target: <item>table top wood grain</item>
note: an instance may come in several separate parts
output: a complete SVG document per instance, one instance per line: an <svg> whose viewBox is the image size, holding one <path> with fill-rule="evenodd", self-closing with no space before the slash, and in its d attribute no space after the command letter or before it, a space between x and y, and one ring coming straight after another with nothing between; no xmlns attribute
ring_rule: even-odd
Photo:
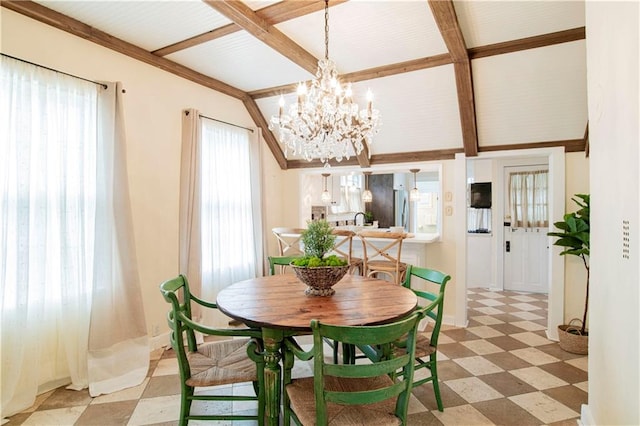
<svg viewBox="0 0 640 426"><path fill-rule="evenodd" d="M344 325L372 325L390 322L405 316L414 310L417 305L417 298L411 290L379 279L351 275L347 275L334 286L335 294L328 297L308 296L303 293L307 287L292 274L283 274L251 279L233 284L219 292L217 299L218 308L227 315L251 326L300 331L310 331L310 320L316 319L329 324Z"/></svg>

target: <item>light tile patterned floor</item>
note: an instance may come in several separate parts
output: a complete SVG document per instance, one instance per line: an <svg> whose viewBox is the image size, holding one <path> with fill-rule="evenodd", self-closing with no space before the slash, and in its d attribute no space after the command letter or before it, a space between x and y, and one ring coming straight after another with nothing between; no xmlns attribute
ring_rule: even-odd
<svg viewBox="0 0 640 426"><path fill-rule="evenodd" d="M545 295L489 291L485 289L469 290L469 326L465 329L444 326L441 336L438 363L445 412L437 411L432 387L429 383L414 389L410 407L409 425L576 425L581 405L587 403L587 357L563 352L556 343L545 339L547 301ZM10 418L9 425L176 425L179 411L179 388L177 366L171 350L154 352L148 378L140 386L113 394L91 398L86 391L73 391L60 388L40 396L33 407ZM246 402L213 407L210 403L193 408L199 410L254 411L255 407ZM204 390L202 392L253 392L250 385ZM309 365L297 364L295 376L310 375L312 371ZM222 422L191 422L191 424L226 424Z"/></svg>

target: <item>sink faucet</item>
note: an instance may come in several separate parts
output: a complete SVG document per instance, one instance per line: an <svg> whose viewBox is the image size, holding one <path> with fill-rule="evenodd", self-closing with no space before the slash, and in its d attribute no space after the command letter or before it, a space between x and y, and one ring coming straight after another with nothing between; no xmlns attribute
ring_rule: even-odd
<svg viewBox="0 0 640 426"><path fill-rule="evenodd" d="M358 225L358 224L357 220L359 215L362 215L363 219L362 220L362 225L364 225L365 217L365 213L363 212L359 212L355 214L354 219L354 225Z"/></svg>

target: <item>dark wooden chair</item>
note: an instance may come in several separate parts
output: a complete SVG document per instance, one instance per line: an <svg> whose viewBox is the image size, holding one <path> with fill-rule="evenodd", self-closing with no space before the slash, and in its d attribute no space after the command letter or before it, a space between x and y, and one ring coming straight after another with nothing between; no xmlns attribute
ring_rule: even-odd
<svg viewBox="0 0 640 426"><path fill-rule="evenodd" d="M260 425L264 423L264 360L262 354L261 330L252 329L222 329L212 328L193 321L192 316L192 302L205 308L218 309L216 304L202 300L191 294L186 276L180 276L164 282L159 286L162 294L171 307L167 317L171 329L170 342L176 354L179 368L181 391L181 404L179 422L181 426L187 424L189 420L257 420ZM191 414L192 401L248 401L257 401L258 411L256 415L222 414ZM214 395L195 394L195 388L234 384L252 381L256 396ZM196 330L206 335L229 337L228 339L197 345L195 335ZM233 337L245 337L240 340Z"/></svg>

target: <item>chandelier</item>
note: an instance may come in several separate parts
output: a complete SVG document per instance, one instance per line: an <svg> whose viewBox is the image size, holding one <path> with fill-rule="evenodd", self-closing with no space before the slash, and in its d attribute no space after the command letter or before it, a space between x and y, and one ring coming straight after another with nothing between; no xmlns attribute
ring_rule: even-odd
<svg viewBox="0 0 640 426"><path fill-rule="evenodd" d="M290 150L295 155L302 155L308 162L318 158L328 168L330 158L339 162L344 158L349 159L351 145L357 156L364 148L364 143L370 144L379 124L379 111L373 108L373 95L371 91L367 91L367 105L365 109L360 110L358 104L352 101L353 95L350 82L343 88L339 81L335 63L329 59L329 43L328 0L325 0L325 57L319 61L315 79L309 86L304 82L299 83L297 90L297 102L290 105L286 114L284 96L279 97L279 114L271 118L269 130L278 130L280 142L285 146L285 157Z"/></svg>

